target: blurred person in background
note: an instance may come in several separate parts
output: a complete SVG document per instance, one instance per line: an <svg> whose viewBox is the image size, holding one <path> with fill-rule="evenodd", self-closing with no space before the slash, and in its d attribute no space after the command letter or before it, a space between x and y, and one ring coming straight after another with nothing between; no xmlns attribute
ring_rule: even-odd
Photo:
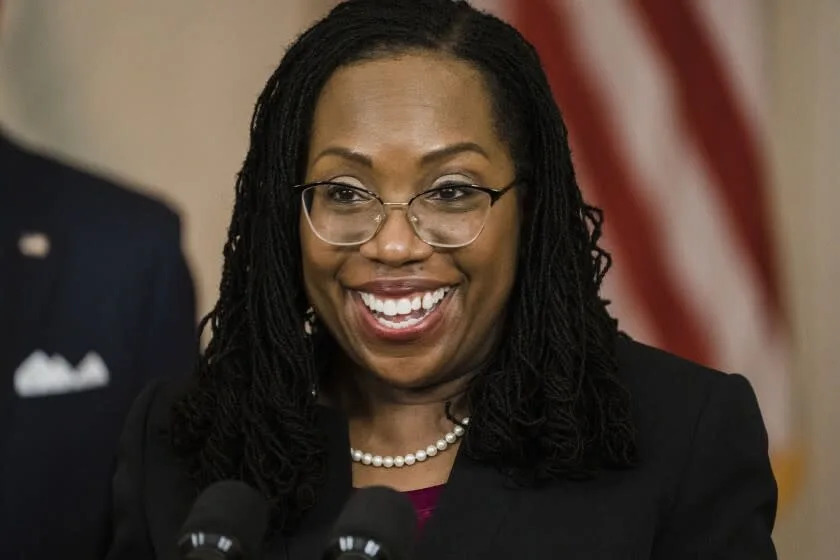
<svg viewBox="0 0 840 560"><path fill-rule="evenodd" d="M141 388L154 378L173 378L189 374L197 349L194 287L181 249L180 218L164 204L20 146L0 130L0 384L0 548L4 557L29 560L54 558L91 559L101 557L109 536L110 483L117 438L127 410Z"/></svg>
<svg viewBox="0 0 840 560"><path fill-rule="evenodd" d="M139 397L127 421L114 483L115 523L112 560L168 558L197 493L218 480L241 479L261 492L273 511L267 558L318 559L331 524L354 488L382 485L404 492L417 508L418 558L772 558L776 488L768 457L767 437L753 390L742 375L726 375L641 344L622 334L598 292L611 259L600 245L602 213L584 201L577 184L564 123L534 49L512 27L463 3L449 0L352 0L342 3L291 46L256 103L247 158L238 179L218 303L207 319L213 336L191 384L155 383Z"/></svg>

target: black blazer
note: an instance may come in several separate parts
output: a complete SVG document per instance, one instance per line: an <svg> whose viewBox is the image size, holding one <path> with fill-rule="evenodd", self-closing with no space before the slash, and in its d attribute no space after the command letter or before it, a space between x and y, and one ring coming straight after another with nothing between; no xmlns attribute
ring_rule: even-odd
<svg viewBox="0 0 840 560"><path fill-rule="evenodd" d="M153 377L187 376L197 351L193 286L180 248L179 217L160 203L14 145L0 135L0 392L0 551L14 559L101 558L109 540L110 483L120 431L131 404ZM93 356L108 373L107 384L87 385L85 390L23 394L15 381L25 371L36 371L30 360L52 358L63 363L52 366L74 378L85 356ZM39 255L20 250L19 240L29 232L49 241L49 250Z"/></svg>
<svg viewBox="0 0 840 560"><path fill-rule="evenodd" d="M740 559L762 560L776 558L771 536L776 506L776 485L769 465L766 434L753 391L745 378L712 371L624 338L620 343L620 372L634 398L641 459L636 469L603 472L593 481L560 481L542 489L515 489L496 470L475 462L459 452L449 482L420 540L417 558L434 560L493 559ZM177 533L197 494L173 455L167 432L169 410L177 390L158 384L145 391L132 410L122 439L119 465L114 480L116 532L108 560L172 559ZM323 408L321 421L329 436L329 479L315 508L306 515L302 529L291 538L274 538L266 546L266 559L318 560L328 529L352 487L346 423L338 413Z"/></svg>

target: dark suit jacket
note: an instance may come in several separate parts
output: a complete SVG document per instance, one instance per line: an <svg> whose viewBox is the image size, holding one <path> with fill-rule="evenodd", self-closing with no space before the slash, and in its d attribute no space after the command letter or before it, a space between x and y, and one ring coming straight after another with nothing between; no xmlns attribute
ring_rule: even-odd
<svg viewBox="0 0 840 560"><path fill-rule="evenodd" d="M179 219L160 203L22 149L0 136L0 391L0 548L8 558L100 558L107 544L111 478L119 433L132 402L153 377L188 376L197 348L194 295L191 279L180 249ZM98 355L109 372L108 385L89 390L48 396L22 396L12 379L23 363L37 352L66 359L65 372L89 355ZM24 233L37 233L49 239L49 252L43 259L24 255L17 244Z"/></svg>
<svg viewBox="0 0 840 560"><path fill-rule="evenodd" d="M715 559L764 560L776 558L770 537L776 508L776 487L768 459L766 434L753 391L744 377L714 372L629 340L620 340L620 371L634 397L641 461L634 469L602 472L594 481L560 481L541 489L514 489L498 471L473 461L459 452L449 481L420 540L417 558L430 560L495 559ZM129 416L121 444L120 461L114 481L116 532L108 560L172 559L177 533L197 493L175 459L167 434L170 407L178 390L158 384L143 392ZM321 421L329 437L329 479L316 507L307 514L301 532L290 538L276 538L267 544L266 559L317 560L328 529L351 489L347 426L339 413L323 408Z"/></svg>

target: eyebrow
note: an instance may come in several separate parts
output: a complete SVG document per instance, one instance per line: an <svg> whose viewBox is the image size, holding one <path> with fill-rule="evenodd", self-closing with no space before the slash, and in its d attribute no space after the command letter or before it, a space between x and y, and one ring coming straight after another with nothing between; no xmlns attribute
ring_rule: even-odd
<svg viewBox="0 0 840 560"><path fill-rule="evenodd" d="M460 153L467 152L473 152L478 154L489 160L489 156L486 151L478 144L471 142L460 142L431 151L423 155L420 161L422 165L427 165L453 156ZM371 157L367 155L347 148L335 146L324 148L313 161L317 161L323 157L329 155L337 156L352 161L369 168L373 168L373 161Z"/></svg>

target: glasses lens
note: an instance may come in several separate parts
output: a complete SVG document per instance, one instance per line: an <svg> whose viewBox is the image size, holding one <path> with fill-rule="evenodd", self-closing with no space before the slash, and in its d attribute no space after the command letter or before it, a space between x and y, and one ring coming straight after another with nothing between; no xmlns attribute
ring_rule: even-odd
<svg viewBox="0 0 840 560"><path fill-rule="evenodd" d="M442 247L459 247L470 243L480 234L492 203L490 195L484 191L465 185L454 185L433 190L418 197L412 202L410 211L415 229L419 237L429 244Z"/></svg>
<svg viewBox="0 0 840 560"><path fill-rule="evenodd" d="M381 214L381 205L377 199L364 191L347 185L326 183L305 188L303 192L303 202L307 217L315 234L328 243L343 245L350 245L365 242L376 232Z"/></svg>

